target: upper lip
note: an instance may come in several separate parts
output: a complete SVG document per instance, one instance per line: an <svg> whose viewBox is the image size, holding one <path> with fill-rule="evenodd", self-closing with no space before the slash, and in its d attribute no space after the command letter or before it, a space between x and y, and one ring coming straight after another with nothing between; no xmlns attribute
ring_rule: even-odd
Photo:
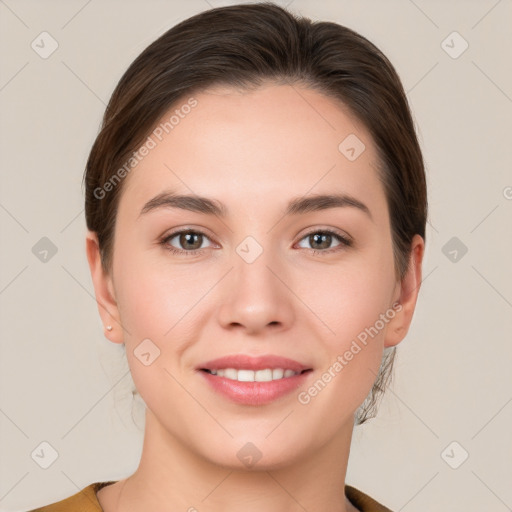
<svg viewBox="0 0 512 512"><path fill-rule="evenodd" d="M198 369L216 370L229 368L240 369L258 370L269 369L290 369L297 373L311 368L296 361L291 359L275 355L268 355L256 357L242 354L236 354L223 357L206 362L200 365Z"/></svg>

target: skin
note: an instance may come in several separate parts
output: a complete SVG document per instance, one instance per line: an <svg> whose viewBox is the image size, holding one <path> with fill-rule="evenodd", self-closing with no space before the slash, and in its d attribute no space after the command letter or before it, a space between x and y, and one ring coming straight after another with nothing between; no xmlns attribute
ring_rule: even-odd
<svg viewBox="0 0 512 512"><path fill-rule="evenodd" d="M317 92L295 86L268 84L250 92L218 87L194 95L199 104L125 177L116 223L112 272L102 271L96 234L88 231L86 249L102 322L114 328L104 333L112 343L124 343L132 377L147 406L145 434L140 466L132 476L100 490L97 496L105 512L157 510L239 511L357 511L343 493L355 412L372 388L385 347L397 345L409 330L420 286L424 241L418 234L413 239L409 270L401 282L395 276L389 216L384 190L376 172L376 150L367 130L339 104ZM266 406L237 405L212 390L195 368L201 363L229 354L282 355L313 367L304 386ZM297 394L312 385L347 349L360 332L370 326L397 301L403 307L307 406L298 402ZM139 215L144 203L165 190L210 197L222 202L230 210L226 218L173 208L164 208ZM334 192L349 194L368 206L371 216L354 207L336 207L283 218L286 205L291 198ZM193 228L206 234L197 241L195 255L175 255L157 241L178 228ZM365 143L366 150L352 163L337 149L341 141L352 132ZM235 250L249 234L262 246L263 253L249 265ZM147 337L160 349L160 356L146 367L134 354L135 348ZM342 246L335 236L323 246L306 235L330 228L354 239L353 247ZM249 441L263 454L253 468L245 467L236 454ZM175 248L191 251L177 236L167 242Z"/></svg>

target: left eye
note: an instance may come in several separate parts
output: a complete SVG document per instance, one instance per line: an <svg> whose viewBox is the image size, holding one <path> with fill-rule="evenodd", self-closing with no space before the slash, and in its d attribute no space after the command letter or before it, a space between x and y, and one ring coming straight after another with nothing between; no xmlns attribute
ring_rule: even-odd
<svg viewBox="0 0 512 512"><path fill-rule="evenodd" d="M353 243L348 239L341 235L331 231L316 231L308 234L301 240L307 240L313 247L310 248L313 250L320 250L320 252L331 252L327 249L333 249L339 246L345 246L349 247ZM334 238L336 240L339 242L336 246L332 247L331 244Z"/></svg>

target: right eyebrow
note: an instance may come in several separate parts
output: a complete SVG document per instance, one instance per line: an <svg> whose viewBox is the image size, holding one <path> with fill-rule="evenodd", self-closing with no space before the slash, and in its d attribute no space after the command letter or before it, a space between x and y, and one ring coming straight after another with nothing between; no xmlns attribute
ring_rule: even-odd
<svg viewBox="0 0 512 512"><path fill-rule="evenodd" d="M215 215L221 217L227 217L227 209L221 202L211 199L195 195L180 195L170 191L166 191L154 197L145 204L140 212L139 216L147 213L156 209L165 208L176 208L211 215Z"/></svg>

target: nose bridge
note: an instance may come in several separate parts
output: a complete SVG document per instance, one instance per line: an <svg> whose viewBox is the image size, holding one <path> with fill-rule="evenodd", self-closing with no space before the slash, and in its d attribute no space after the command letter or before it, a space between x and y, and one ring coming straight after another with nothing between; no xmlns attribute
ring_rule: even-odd
<svg viewBox="0 0 512 512"><path fill-rule="evenodd" d="M281 295L282 290L279 289L282 285L275 277L269 268L278 267L279 255L274 246L269 248L268 236L263 241L260 235L260 243L254 236L249 235L235 248L236 256L234 257L235 273L237 284L237 292L240 298L246 295L254 301L262 301L262 304L258 307L262 307L264 302L269 303L275 301L276 296Z"/></svg>
<svg viewBox="0 0 512 512"><path fill-rule="evenodd" d="M293 319L292 306L290 299L290 294L281 280L286 281L286 276L277 279L276 275L282 274L278 251L273 247L267 247L269 236L260 242L253 236L247 236L235 248L233 256L233 269L225 298L221 309L220 320L226 326L232 324L239 324L251 331L256 331L264 328L268 325L287 325Z"/></svg>

